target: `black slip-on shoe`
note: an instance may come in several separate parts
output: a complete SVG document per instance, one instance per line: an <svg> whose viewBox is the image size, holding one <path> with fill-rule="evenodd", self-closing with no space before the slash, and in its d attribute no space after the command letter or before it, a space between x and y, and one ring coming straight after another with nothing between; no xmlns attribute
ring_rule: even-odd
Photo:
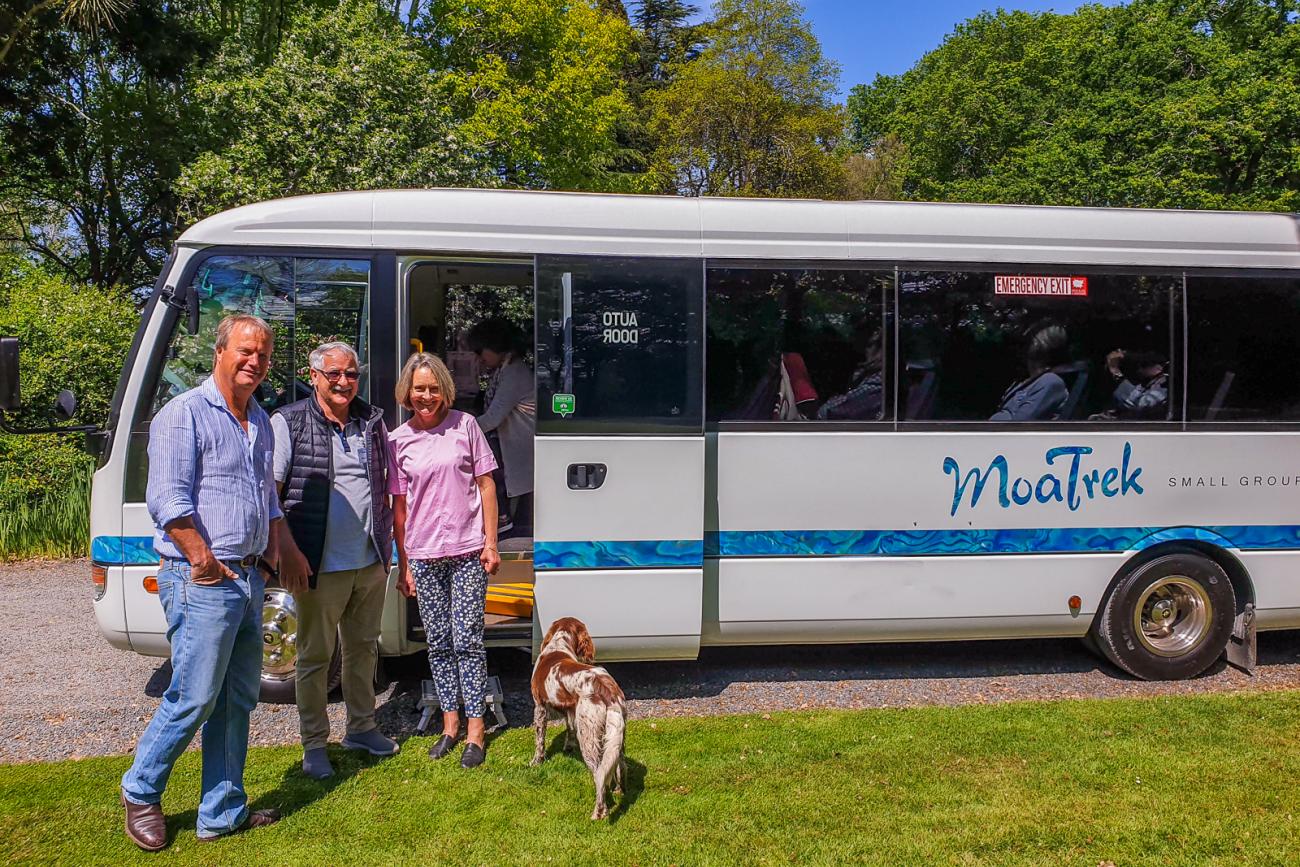
<svg viewBox="0 0 1300 867"><path fill-rule="evenodd" d="M485 759L485 748L473 743L467 743L462 753L461 764L462 768L472 768L477 767L483 763Z"/></svg>
<svg viewBox="0 0 1300 867"><path fill-rule="evenodd" d="M428 753L429 757L433 759L439 759L449 754L459 739L442 734L430 749Z"/></svg>

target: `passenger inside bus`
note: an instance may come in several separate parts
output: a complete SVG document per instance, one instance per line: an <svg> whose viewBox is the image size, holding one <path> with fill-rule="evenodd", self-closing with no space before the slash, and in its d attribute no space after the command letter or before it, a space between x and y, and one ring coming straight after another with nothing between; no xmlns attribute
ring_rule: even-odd
<svg viewBox="0 0 1300 867"><path fill-rule="evenodd" d="M499 532L527 536L532 535L533 446L536 418L533 371L526 361L527 349L522 332L507 320L493 317L478 323L469 330L466 340L469 349L475 353L483 369L490 371L482 413L477 419L501 465L497 490L501 507Z"/></svg>
<svg viewBox="0 0 1300 867"><path fill-rule="evenodd" d="M1168 363L1159 353L1149 350L1131 352L1115 349L1106 356L1106 368L1115 386L1113 394L1114 405L1090 417L1093 421L1118 419L1163 420L1168 416L1169 388Z"/></svg>
<svg viewBox="0 0 1300 867"><path fill-rule="evenodd" d="M1069 337L1064 327L1054 322L1045 322L1034 326L1030 333L1026 354L1028 378L1013 383L1003 394L997 411L990 417L990 421L1031 421L1057 418L1069 395L1065 381L1055 368L1069 362Z"/></svg>
<svg viewBox="0 0 1300 867"><path fill-rule="evenodd" d="M838 420L875 420L881 417L883 396L883 344L881 330L877 327L869 337L866 344L865 358L854 372L852 379L852 385L849 389L826 400L816 412L817 419Z"/></svg>

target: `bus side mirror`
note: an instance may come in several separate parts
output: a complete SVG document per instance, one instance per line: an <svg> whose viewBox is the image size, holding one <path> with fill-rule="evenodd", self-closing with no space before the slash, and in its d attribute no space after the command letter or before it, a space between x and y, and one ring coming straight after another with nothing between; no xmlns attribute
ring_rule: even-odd
<svg viewBox="0 0 1300 867"><path fill-rule="evenodd" d="M21 409L19 382L19 337L0 337L0 412L13 412Z"/></svg>
<svg viewBox="0 0 1300 867"><path fill-rule="evenodd" d="M161 294L161 299L164 304L185 314L187 331L191 336L198 333L200 318L200 305L198 291L194 286L178 288L166 285Z"/></svg>
<svg viewBox="0 0 1300 867"><path fill-rule="evenodd" d="M55 404L54 411L59 420L66 421L70 420L75 414L77 406L77 400L74 393L70 389L65 389L60 391Z"/></svg>

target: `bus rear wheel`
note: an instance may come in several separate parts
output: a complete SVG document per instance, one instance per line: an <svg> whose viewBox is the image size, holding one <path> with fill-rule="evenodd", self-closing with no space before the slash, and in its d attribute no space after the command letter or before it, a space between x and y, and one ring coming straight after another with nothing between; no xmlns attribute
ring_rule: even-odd
<svg viewBox="0 0 1300 867"><path fill-rule="evenodd" d="M260 701L267 703L288 704L296 702L297 616L295 603L291 594L279 587L268 587L265 592L263 610L263 663L260 687ZM328 690L332 692L341 682L341 652L338 643L330 663L328 677Z"/></svg>
<svg viewBox="0 0 1300 867"><path fill-rule="evenodd" d="M1157 557L1126 572L1113 585L1093 625L1092 637L1105 656L1123 670L1143 680L1170 680L1194 677L1210 666L1223 652L1230 637L1235 615L1235 596L1229 577L1216 562L1199 554L1181 551Z"/></svg>

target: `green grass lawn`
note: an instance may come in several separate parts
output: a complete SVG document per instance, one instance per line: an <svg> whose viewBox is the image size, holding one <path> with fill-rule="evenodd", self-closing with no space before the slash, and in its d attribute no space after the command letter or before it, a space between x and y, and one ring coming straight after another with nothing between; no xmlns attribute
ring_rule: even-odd
<svg viewBox="0 0 1300 867"><path fill-rule="evenodd" d="M252 864L422 863L461 864L870 862L884 864L1299 864L1300 691L1249 695L1009 704L986 706L637 721L628 729L629 790L609 823L591 823L592 783L579 758L558 754L560 730L553 726L548 761L531 769L532 731L512 729L491 742L486 767L471 773L449 758L435 764L425 754L432 738L411 739L399 757L378 761L330 748L339 774L324 784L300 776L296 748L257 749L250 754L246 781L256 806L279 806L287 815L278 825L214 843L197 843L193 831L200 761L192 752L181 760L164 801L174 842L161 856L141 853L123 836L116 787L127 757L0 767L0 858L7 862L118 863L135 861Z"/></svg>

